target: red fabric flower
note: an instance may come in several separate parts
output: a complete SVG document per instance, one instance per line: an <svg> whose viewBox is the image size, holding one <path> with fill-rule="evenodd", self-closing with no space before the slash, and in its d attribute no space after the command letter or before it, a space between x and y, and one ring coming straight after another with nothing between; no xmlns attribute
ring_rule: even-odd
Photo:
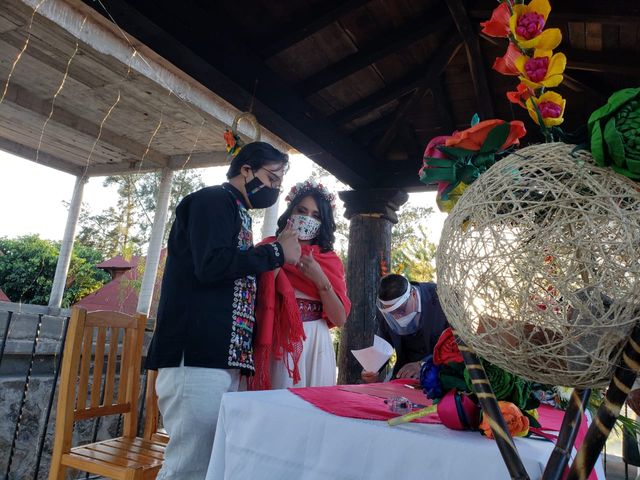
<svg viewBox="0 0 640 480"><path fill-rule="evenodd" d="M434 348L433 355L433 363L436 365L445 365L452 362L457 363L462 363L463 359L458 347L457 343L453 334L453 330L449 327L443 331Z"/></svg>
<svg viewBox="0 0 640 480"><path fill-rule="evenodd" d="M516 59L523 55L522 54L513 43L510 42L504 56L496 58L492 67L496 71L504 75L515 76L520 74L520 73L515 64Z"/></svg>
<svg viewBox="0 0 640 480"><path fill-rule="evenodd" d="M497 7L495 8L489 20L485 22L481 22L482 29L482 33L492 37L507 38L510 30L509 22L511 14L506 3L502 3Z"/></svg>
<svg viewBox="0 0 640 480"><path fill-rule="evenodd" d="M521 105L525 105L526 101L534 94L525 84L521 83L517 87L516 91L507 92L506 95L509 101L513 103Z"/></svg>

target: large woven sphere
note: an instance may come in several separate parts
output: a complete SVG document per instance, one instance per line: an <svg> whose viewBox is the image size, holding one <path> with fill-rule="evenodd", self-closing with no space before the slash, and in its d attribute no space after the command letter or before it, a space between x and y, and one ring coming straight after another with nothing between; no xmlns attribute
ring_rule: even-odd
<svg viewBox="0 0 640 480"><path fill-rule="evenodd" d="M584 152L572 153L573 145L554 143L524 148L498 162L469 187L446 220L437 252L438 293L446 316L461 338L482 357L505 369L527 379L547 384L586 388L604 386L610 381L623 344L640 315L640 195L638 185L611 171L595 167L590 155Z"/></svg>

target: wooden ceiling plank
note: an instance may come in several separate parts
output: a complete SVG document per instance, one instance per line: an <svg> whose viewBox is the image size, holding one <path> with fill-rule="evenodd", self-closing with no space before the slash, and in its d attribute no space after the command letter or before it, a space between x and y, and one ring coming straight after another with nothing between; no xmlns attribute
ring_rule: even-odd
<svg viewBox="0 0 640 480"><path fill-rule="evenodd" d="M394 117L386 132L380 139L375 148L376 153L381 157L386 151L393 140L400 122L412 106L419 102L434 83L440 84L441 81L439 77L456 53L455 43L449 42L449 48L439 49L429 62L428 71L419 87L400 102L400 104L394 113Z"/></svg>
<svg viewBox="0 0 640 480"><path fill-rule="evenodd" d="M168 158L152 149L131 140L121 135L117 134L74 115L59 107L54 107L50 121L67 127L97 139L99 135L101 142L111 144L129 153L134 156L144 157L161 166L167 166ZM21 107L43 117L43 121L48 118L51 112L51 101L43 101L24 87L14 84L9 84L4 101Z"/></svg>
<svg viewBox="0 0 640 480"><path fill-rule="evenodd" d="M223 24L212 28L208 18L194 0L185 0L179 4L172 1L142 0L110 0L109 14L121 28L201 84L240 109L253 108L253 112L263 126L334 174L342 181L354 187L371 185L368 167L374 163L373 157L330 122L273 72L255 52L239 41L239 35L229 26ZM88 6L96 7L92 0L83 0Z"/></svg>
<svg viewBox="0 0 640 480"><path fill-rule="evenodd" d="M365 114L366 113L381 107L416 89L424 83L424 78L430 74L430 62L425 65L418 68L411 72L406 76L390 84L386 87L352 104L330 116L329 118L336 123L346 123ZM446 36L448 40L441 48L438 53L447 52L454 56L462 45L461 41L455 30L451 30Z"/></svg>
<svg viewBox="0 0 640 480"><path fill-rule="evenodd" d="M303 95L307 96L337 82L342 79L391 54L403 49L425 37L440 30L450 28L452 23L450 17L441 18L446 14L446 8L436 7L420 18L400 27L379 35L377 40L353 54L348 56L299 83L296 87Z"/></svg>
<svg viewBox="0 0 640 480"><path fill-rule="evenodd" d="M469 67L471 75L480 115L484 119L495 117L492 99L492 94L488 84L487 73L484 64L484 58L481 50L478 36L475 29L470 20L462 0L445 0L450 11L452 17L464 42Z"/></svg>
<svg viewBox="0 0 640 480"><path fill-rule="evenodd" d="M265 47L258 49L264 59L273 56L306 38L321 30L345 15L368 3L372 0L323 0L307 10L303 18L297 17L289 23L276 28L276 32L285 32L281 36L269 40L265 40L261 42Z"/></svg>

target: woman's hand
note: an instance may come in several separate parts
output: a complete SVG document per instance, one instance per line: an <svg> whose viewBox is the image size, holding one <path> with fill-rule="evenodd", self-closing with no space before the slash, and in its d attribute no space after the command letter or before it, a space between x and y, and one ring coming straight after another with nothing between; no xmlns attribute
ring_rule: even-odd
<svg viewBox="0 0 640 480"><path fill-rule="evenodd" d="M300 259L298 263L298 267L301 272L319 288L323 287L328 283L328 279L319 264L312 255L301 255Z"/></svg>

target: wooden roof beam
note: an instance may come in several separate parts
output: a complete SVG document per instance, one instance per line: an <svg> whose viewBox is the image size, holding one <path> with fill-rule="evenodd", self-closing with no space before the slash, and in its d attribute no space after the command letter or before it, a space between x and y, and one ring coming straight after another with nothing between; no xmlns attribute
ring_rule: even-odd
<svg viewBox="0 0 640 480"><path fill-rule="evenodd" d="M101 143L111 145L130 154L147 160L159 166L164 167L168 165L168 157L152 149L147 150L147 146L138 143L112 131L77 116L59 107L54 107L50 121L97 139L99 135ZM51 100L41 100L36 94L17 84L10 83L7 88L7 92L4 101L10 103L34 113L43 118L43 123L49 116L51 112Z"/></svg>
<svg viewBox="0 0 640 480"><path fill-rule="evenodd" d="M447 66L457 51L456 46L458 44L456 38L446 44L444 48L437 50L434 56L430 59L427 74L423 77L421 85L405 98L400 103L394 114L393 120L388 128L377 144L375 148L376 153L380 156L385 152L393 140L400 122L412 106L419 102L434 83L440 84L439 76Z"/></svg>
<svg viewBox="0 0 640 480"><path fill-rule="evenodd" d="M462 0L446 0L447 5L453 19L464 42L469 67L471 75L480 115L482 119L494 118L494 110L492 100L492 94L489 88L484 62L484 58L481 51L478 36L475 29L470 20Z"/></svg>
<svg viewBox="0 0 640 480"><path fill-rule="evenodd" d="M276 29L279 32L284 32L283 35L269 40L265 40L261 42L265 47L259 50L264 59L273 56L321 30L345 15L370 2L372 0L323 0L315 4L305 12L304 17L298 16L288 24L283 25Z"/></svg>
<svg viewBox="0 0 640 480"><path fill-rule="evenodd" d="M635 60L637 57L637 52L630 52L626 53L618 51L614 52L604 51L593 51L570 49L570 50L560 47L558 51L564 52L567 58L567 70L580 70L632 76L640 80L640 64Z"/></svg>
<svg viewBox="0 0 640 480"><path fill-rule="evenodd" d="M36 162L36 158L38 158L38 163L75 176L79 176L83 174L83 168L75 165L71 162L62 159L56 156L42 151L38 152L33 148L24 145L5 138L0 137L0 150L4 151L30 161Z"/></svg>
<svg viewBox="0 0 640 480"><path fill-rule="evenodd" d="M425 77L430 75L430 71L431 61L426 64L416 69L397 81L390 84L386 87L360 100L329 116L329 119L337 123L346 123L365 114L366 113L377 109L399 98L423 85ZM450 30L446 36L449 40L438 50L440 55L448 53L450 56L454 56L462 45L461 40L454 30Z"/></svg>
<svg viewBox="0 0 640 480"><path fill-rule="evenodd" d="M343 182L355 188L370 186L372 176L368 168L375 162L371 154L351 139L302 98L296 91L273 72L256 53L238 41L239 35L224 23L211 28L209 18L195 0L184 0L179 4L171 0L110 0L108 14L97 5L98 11L113 19L121 28L191 77L239 109L252 108L254 114L264 127L332 173ZM91 5L96 5L90 0L82 0Z"/></svg>
<svg viewBox="0 0 640 480"><path fill-rule="evenodd" d="M359 51L342 59L299 83L296 88L300 93L307 96L339 81L389 55L403 49L425 37L440 30L450 28L452 24L451 18L447 14L446 8L439 6L430 10L424 15L408 24L379 35L377 40L363 48Z"/></svg>

